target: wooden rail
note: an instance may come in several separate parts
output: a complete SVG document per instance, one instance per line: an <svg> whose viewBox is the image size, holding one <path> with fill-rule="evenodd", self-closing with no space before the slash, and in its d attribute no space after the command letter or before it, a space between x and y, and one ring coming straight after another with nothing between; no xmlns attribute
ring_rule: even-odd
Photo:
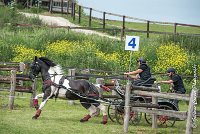
<svg viewBox="0 0 200 134"><path fill-rule="evenodd" d="M141 88L142 87L133 86L133 88L131 88L131 85L129 81L126 86L125 103L125 108L124 127L124 132L127 133L128 131L128 125L129 119L130 113L129 115L130 109L129 110L130 102L130 90L134 90L131 92L138 95L147 96L151 96L152 98L152 104L155 104L155 106L158 102L158 98L174 99L181 100L189 101L188 111L174 111L168 110L154 109L146 109L134 107L131 109L134 111L147 113L152 114L152 128L157 128L157 115L163 115L171 117L174 117L186 120L187 118L186 130L186 134L191 134L192 132L192 124L193 116L196 116L194 115L193 115L195 108L194 110L195 105L194 100L196 100L198 91L199 90L193 89L190 95L185 94L169 93L162 93L146 91L139 91L146 88L149 89L149 87L145 87ZM156 91L157 89L152 87L152 90ZM196 114L196 111L195 112Z"/></svg>
<svg viewBox="0 0 200 134"><path fill-rule="evenodd" d="M25 69L25 64L23 63L17 63L5 62L7 63L0 62L0 71L5 71L10 72L10 74L9 76L7 72L6 74L8 75L0 75L0 83L7 84L11 85L10 86L9 90L6 87L5 89L4 92L5 90L9 91L10 91L9 100L9 109L13 109L14 105L15 92L20 92L31 93L30 106L33 107L33 98L35 97L36 91L36 83L30 79L27 75L21 74L17 74L17 72L23 73ZM29 81L33 83L32 84L31 86L23 86L23 82L25 81ZM4 89L4 88L1 88L1 92Z"/></svg>

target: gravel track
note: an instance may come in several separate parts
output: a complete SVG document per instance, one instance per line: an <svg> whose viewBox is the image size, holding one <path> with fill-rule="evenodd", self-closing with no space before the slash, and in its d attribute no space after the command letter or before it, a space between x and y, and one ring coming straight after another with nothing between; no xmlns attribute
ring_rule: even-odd
<svg viewBox="0 0 200 134"><path fill-rule="evenodd" d="M55 26L62 26L77 27L81 27L70 22L66 19L62 17L58 17L50 16L40 15L28 13L21 13L28 17L35 17L39 16L39 18L43 21L41 22L48 24L46 25ZM98 35L102 37L105 37L116 40L120 40L120 38L108 35L104 33L97 32L93 30L77 29L72 29L72 31L79 32L89 35L96 34L94 35Z"/></svg>

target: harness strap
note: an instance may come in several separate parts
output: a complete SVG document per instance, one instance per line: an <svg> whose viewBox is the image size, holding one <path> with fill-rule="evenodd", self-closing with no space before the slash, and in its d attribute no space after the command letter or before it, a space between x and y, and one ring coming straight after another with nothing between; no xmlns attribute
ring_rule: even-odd
<svg viewBox="0 0 200 134"><path fill-rule="evenodd" d="M46 85L48 87L54 84L53 83L51 80L52 79L48 79L44 81L43 80L43 85Z"/></svg>
<svg viewBox="0 0 200 134"><path fill-rule="evenodd" d="M58 96L60 87L61 88L63 88L80 97L81 98L82 98L95 101L100 102L104 101L105 102L109 102L110 104L110 100L99 97L98 94L94 93L90 93L86 96L85 94L81 94L73 91L72 90L71 88L65 88L67 87L63 86L64 80L67 78L64 76L63 75L59 81L59 84L57 84L52 81L50 80L52 79L48 79L44 81L43 80L43 84L47 86L48 87L52 86L52 85L56 87L57 89L58 87L57 93L56 91L55 100ZM98 98L102 99L100 100L95 99L93 98L89 98L92 97L97 97L98 95ZM90 84L90 88L93 90L94 90L91 85Z"/></svg>
<svg viewBox="0 0 200 134"><path fill-rule="evenodd" d="M59 81L59 85L56 84L58 88L57 93L56 91L55 99L58 97L59 91L63 84L65 79L65 75L64 77L63 75ZM55 83L54 82L54 84L55 84Z"/></svg>

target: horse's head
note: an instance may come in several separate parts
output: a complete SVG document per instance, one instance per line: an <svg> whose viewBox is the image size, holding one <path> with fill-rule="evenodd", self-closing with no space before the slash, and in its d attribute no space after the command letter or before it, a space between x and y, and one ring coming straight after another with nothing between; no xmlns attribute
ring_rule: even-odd
<svg viewBox="0 0 200 134"><path fill-rule="evenodd" d="M35 79L41 71L42 78L45 79L47 78L45 77L50 77L47 75L49 75L48 71L50 67L52 67L56 66L56 64L47 58L46 57L42 57L38 58L36 55L35 58L31 65L30 66L30 71L29 76L31 79Z"/></svg>
<svg viewBox="0 0 200 134"><path fill-rule="evenodd" d="M35 79L41 71L41 68L42 64L38 57L36 55L35 58L33 62L31 63L30 68L29 76L31 79Z"/></svg>

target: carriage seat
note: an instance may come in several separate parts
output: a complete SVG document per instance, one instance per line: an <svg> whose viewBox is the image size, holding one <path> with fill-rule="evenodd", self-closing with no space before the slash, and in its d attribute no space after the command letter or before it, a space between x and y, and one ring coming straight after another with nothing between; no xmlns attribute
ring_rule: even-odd
<svg viewBox="0 0 200 134"><path fill-rule="evenodd" d="M136 86L142 86L151 87L154 83L156 80L157 79L152 77L144 81L138 82L134 85Z"/></svg>

